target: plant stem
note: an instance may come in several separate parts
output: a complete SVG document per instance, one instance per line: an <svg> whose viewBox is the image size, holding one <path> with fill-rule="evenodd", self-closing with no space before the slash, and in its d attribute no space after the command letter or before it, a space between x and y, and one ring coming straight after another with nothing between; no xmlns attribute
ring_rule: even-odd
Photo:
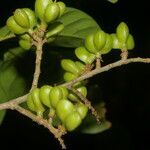
<svg viewBox="0 0 150 150"><path fill-rule="evenodd" d="M39 78L41 70L41 64L42 56L42 52L43 44L44 44L42 40L38 42L37 41L36 48L37 46L36 53L35 68L35 69L32 85L31 90L37 87L38 85Z"/></svg>
<svg viewBox="0 0 150 150"><path fill-rule="evenodd" d="M82 95L82 93L75 89L71 87L66 87L79 97L81 101L85 103L86 106L90 109L92 113L95 117L98 123L100 123L100 117L97 112L92 106L90 101L85 97Z"/></svg>
<svg viewBox="0 0 150 150"><path fill-rule="evenodd" d="M26 116L39 124L44 126L46 128L52 133L54 133L52 134L56 137L54 138L57 138L60 143L62 147L62 149L66 149L66 147L62 138L61 139L62 133L61 134L60 130L57 129L50 125L47 120L44 119L35 115L29 111L17 105L17 106L14 107L14 109L25 116Z"/></svg>
<svg viewBox="0 0 150 150"><path fill-rule="evenodd" d="M100 68L97 68L93 70L92 71L87 73L88 74L83 74L83 75L69 82L62 84L60 85L66 87L71 86L80 81L93 77L95 75L99 74L103 72L109 71L111 69L124 65L131 63L150 63L150 58L141 58L137 57L139 58L133 58L122 60L120 60L116 62L109 64Z"/></svg>

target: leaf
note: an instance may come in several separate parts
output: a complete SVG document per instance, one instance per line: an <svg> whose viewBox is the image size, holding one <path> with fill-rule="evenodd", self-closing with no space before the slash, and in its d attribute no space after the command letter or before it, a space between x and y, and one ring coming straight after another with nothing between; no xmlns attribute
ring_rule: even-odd
<svg viewBox="0 0 150 150"><path fill-rule="evenodd" d="M118 2L118 0L106 0L114 4Z"/></svg>
<svg viewBox="0 0 150 150"><path fill-rule="evenodd" d="M82 133L91 134L97 134L102 132L110 128L111 127L111 123L108 121L104 121L99 124L97 123L92 122L94 123L88 124L87 125L82 131Z"/></svg>
<svg viewBox="0 0 150 150"><path fill-rule="evenodd" d="M86 117L82 124L80 128L80 130L82 133L91 134L95 134L100 133L110 128L111 127L111 123L105 119L105 116L106 110L104 106L104 103L101 103L96 106L96 110L97 110L99 114L101 119L101 122L102 123L98 124L94 116L91 115L91 114Z"/></svg>
<svg viewBox="0 0 150 150"><path fill-rule="evenodd" d="M84 12L80 10L73 8L69 8L68 6L67 10L63 16L58 19L58 21L62 22L64 25L65 26L61 33L56 37L56 39L53 44L57 46L68 47L77 47L83 45L84 39L87 35L96 31L100 29L99 25L97 24L95 20Z"/></svg>
<svg viewBox="0 0 150 150"><path fill-rule="evenodd" d="M22 57L22 56L25 52L25 50L20 47L16 47L16 48L11 49L7 51L4 55L4 60L7 61L5 60L10 60L17 57L20 58L18 57Z"/></svg>
<svg viewBox="0 0 150 150"><path fill-rule="evenodd" d="M12 61L8 60L10 61L3 61L0 66L0 103L3 103L11 99L15 98L24 94L24 92L26 85L24 80L19 74L16 69L15 64L15 62L11 60ZM0 111L0 123L1 125L5 112L5 111Z"/></svg>
<svg viewBox="0 0 150 150"><path fill-rule="evenodd" d="M16 36L6 27L8 26L3 26L5 27L0 28L0 42L14 37Z"/></svg>

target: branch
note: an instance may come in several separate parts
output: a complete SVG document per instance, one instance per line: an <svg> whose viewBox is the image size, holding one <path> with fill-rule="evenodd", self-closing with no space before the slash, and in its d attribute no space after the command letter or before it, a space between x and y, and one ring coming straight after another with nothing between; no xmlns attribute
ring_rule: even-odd
<svg viewBox="0 0 150 150"><path fill-rule="evenodd" d="M93 76L98 74L109 70L117 67L131 63L150 63L150 58L141 58L137 57L139 58L132 58L124 60L120 60L116 62L109 64L100 68L97 68L93 70L92 71L87 73L88 74L83 74L83 75L69 82L65 83L60 86L64 86L67 87L71 86L80 81L82 81L89 78L93 77Z"/></svg>
<svg viewBox="0 0 150 150"><path fill-rule="evenodd" d="M66 87L70 90L80 98L80 100L84 102L86 106L90 109L92 113L95 117L98 123L100 123L100 117L98 113L96 111L92 106L90 101L85 97L82 95L82 93L75 89L71 87Z"/></svg>
<svg viewBox="0 0 150 150"><path fill-rule="evenodd" d="M16 98L4 103L0 104L0 110L9 109L13 109L15 106L20 104L26 101L27 97L28 94L25 95L17 98Z"/></svg>
<svg viewBox="0 0 150 150"><path fill-rule="evenodd" d="M42 48L44 43L42 42L44 41L39 41L41 42L37 43L36 48L37 46L36 53L35 68L33 79L32 84L31 90L37 87L40 74L41 70L41 66L42 54Z"/></svg>
<svg viewBox="0 0 150 150"><path fill-rule="evenodd" d="M61 131L55 128L51 125L50 125L48 121L42 118L35 115L29 111L17 105L17 106L14 107L14 109L25 116L26 116L39 124L44 126L46 128L52 133L54 133L52 134L56 137L54 138L57 138L60 143L62 147L62 149L66 149L66 147L62 138L60 137L64 134L61 132L59 132Z"/></svg>

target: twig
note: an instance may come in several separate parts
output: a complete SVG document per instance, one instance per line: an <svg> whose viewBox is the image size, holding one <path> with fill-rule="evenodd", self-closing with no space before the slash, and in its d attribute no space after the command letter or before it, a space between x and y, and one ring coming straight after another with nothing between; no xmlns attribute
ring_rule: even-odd
<svg viewBox="0 0 150 150"><path fill-rule="evenodd" d="M12 109L13 108L17 105L22 103L26 101L27 97L28 94L25 95L17 98L16 98L4 103L0 104L0 110L8 109Z"/></svg>
<svg viewBox="0 0 150 150"><path fill-rule="evenodd" d="M85 97L82 95L82 93L75 89L71 87L66 87L79 97L81 101L85 103L86 106L90 109L92 113L95 117L98 123L100 123L100 117L96 111L92 106L90 101Z"/></svg>
<svg viewBox="0 0 150 150"><path fill-rule="evenodd" d="M17 106L14 107L13 109L14 109L25 116L26 116L39 124L44 126L46 128L52 133L54 133L52 134L56 137L54 138L57 138L60 143L62 147L62 149L66 149L66 147L62 138L61 139L62 134L59 129L57 129L50 125L47 120L44 119L35 115L29 111L17 105Z"/></svg>
<svg viewBox="0 0 150 150"><path fill-rule="evenodd" d="M61 86L65 86L66 87L71 86L80 81L93 77L93 76L98 74L109 70L117 67L131 63L150 63L150 58L141 58L137 57L139 58L132 58L124 60L120 60L116 62L109 64L103 67L97 69L97 68L92 71L87 73L88 74L83 74L83 75L69 82L62 84L61 85Z"/></svg>
<svg viewBox="0 0 150 150"><path fill-rule="evenodd" d="M42 51L43 43L41 40L40 43L37 43L36 48L37 46L36 53L35 68L35 69L32 85L31 90L37 87L40 74L41 70L41 65L42 55Z"/></svg>

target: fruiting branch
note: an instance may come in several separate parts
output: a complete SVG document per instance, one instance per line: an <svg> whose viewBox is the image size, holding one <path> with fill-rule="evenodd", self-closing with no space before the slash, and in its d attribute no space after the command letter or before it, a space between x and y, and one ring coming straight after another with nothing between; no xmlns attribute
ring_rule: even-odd
<svg viewBox="0 0 150 150"><path fill-rule="evenodd" d="M139 58L132 58L124 60L120 60L116 62L109 64L98 69L95 69L90 72L87 73L69 82L62 84L60 85L66 87L70 87L76 83L92 77L103 72L105 72L117 67L118 67L129 64L130 63L150 63L150 58L143 58L137 57ZM22 103L26 101L27 95L26 93L26 95L19 97L15 99L9 100L8 102L2 103L0 105L0 110L7 109L11 109L11 107Z"/></svg>
<svg viewBox="0 0 150 150"><path fill-rule="evenodd" d="M85 97L84 97L82 93L75 89L71 87L68 87L69 91L70 90L79 97L82 102L85 103L86 106L90 109L92 113L95 117L98 123L100 123L100 117L96 110L95 110L91 104L91 102Z"/></svg>

